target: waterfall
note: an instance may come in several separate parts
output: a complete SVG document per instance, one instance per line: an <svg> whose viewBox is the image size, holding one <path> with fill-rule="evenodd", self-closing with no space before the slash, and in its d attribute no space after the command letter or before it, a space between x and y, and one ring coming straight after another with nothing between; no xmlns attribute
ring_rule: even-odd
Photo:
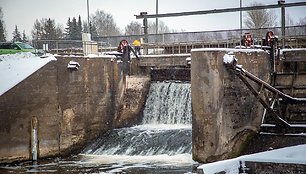
<svg viewBox="0 0 306 174"><path fill-rule="evenodd" d="M182 161L182 155L187 155L191 159L191 137L191 100L190 83L158 82L152 82L150 88L147 98L145 108L143 112L143 117L142 124L133 127L110 130L83 151L83 154L98 155L107 155L107 158L116 157L117 161L119 156L130 156L129 159L136 156L139 159L150 156L156 158L156 156L163 156L159 158L165 158L165 155L169 157L179 156L177 159Z"/></svg>
<svg viewBox="0 0 306 174"><path fill-rule="evenodd" d="M153 82L150 87L149 94L146 103L145 107L144 112L143 124L191 124L191 92L189 83L179 83L167 82L169 83L161 82Z"/></svg>

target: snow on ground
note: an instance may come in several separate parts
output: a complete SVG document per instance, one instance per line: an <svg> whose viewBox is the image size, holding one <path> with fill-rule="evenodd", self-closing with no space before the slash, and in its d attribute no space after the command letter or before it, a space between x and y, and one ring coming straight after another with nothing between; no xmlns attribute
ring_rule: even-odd
<svg viewBox="0 0 306 174"><path fill-rule="evenodd" d="M206 174L213 174L219 172L224 171L228 174L235 174L239 173L240 160L242 164L246 161L257 162L265 162L293 164L305 164L306 166L306 144L303 145L301 145L283 148L254 154L241 156L233 159L225 160L212 163L205 164L198 167L198 170L202 170Z"/></svg>
<svg viewBox="0 0 306 174"><path fill-rule="evenodd" d="M197 52L201 51L199 52L208 51L219 51L234 52L232 53L237 52L244 52L248 53L255 52L264 52L264 50L260 49L250 49L252 48L243 49L227 48L194 48L196 49L192 49L191 52Z"/></svg>
<svg viewBox="0 0 306 174"><path fill-rule="evenodd" d="M0 96L9 90L29 76L52 60L56 60L56 59L53 55L49 54L48 54L42 58L31 53L27 52L23 52L23 53L0 55Z"/></svg>
<svg viewBox="0 0 306 174"><path fill-rule="evenodd" d="M306 51L306 48L296 48L288 49L290 48L286 49L281 49L280 51L280 55L284 54L282 53L284 52L288 52L293 51L291 52L298 51Z"/></svg>

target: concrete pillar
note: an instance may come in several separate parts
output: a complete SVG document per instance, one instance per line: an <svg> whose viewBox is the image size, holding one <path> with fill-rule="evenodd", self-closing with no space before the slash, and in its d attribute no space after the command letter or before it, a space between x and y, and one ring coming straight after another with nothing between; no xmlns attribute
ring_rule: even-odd
<svg viewBox="0 0 306 174"><path fill-rule="evenodd" d="M257 100L235 74L227 69L223 64L223 56L230 52L234 52L239 64L252 73L264 80L269 80L268 62L268 56L264 51L256 50L248 52L244 51L238 51L238 49L231 49L217 48L211 49L207 48L205 49L193 49L191 55L192 60L191 71L191 87L193 115L193 151L193 159L199 162L210 162L233 157L238 155L242 149L246 139L259 128L263 109Z"/></svg>

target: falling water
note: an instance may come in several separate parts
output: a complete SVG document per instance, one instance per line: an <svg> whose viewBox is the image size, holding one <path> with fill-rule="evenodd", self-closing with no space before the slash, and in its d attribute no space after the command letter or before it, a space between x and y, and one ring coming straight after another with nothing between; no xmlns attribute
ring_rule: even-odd
<svg viewBox="0 0 306 174"><path fill-rule="evenodd" d="M143 124L180 124L191 125L191 110L190 83L164 83L156 82L151 84L151 85L144 112Z"/></svg>
<svg viewBox="0 0 306 174"><path fill-rule="evenodd" d="M84 156L96 157L97 156L104 157L103 160L95 158L88 160L92 162L96 162L113 163L120 161L124 163L167 163L177 163L177 165L189 164L192 163L191 154L191 102L190 83L158 82L152 82L146 102L145 109L144 107L142 124L133 127L117 129L109 131L102 137L88 147L83 152Z"/></svg>

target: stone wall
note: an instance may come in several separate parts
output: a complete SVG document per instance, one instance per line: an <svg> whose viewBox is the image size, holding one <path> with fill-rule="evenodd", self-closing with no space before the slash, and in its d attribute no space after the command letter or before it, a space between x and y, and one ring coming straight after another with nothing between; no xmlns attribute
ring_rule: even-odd
<svg viewBox="0 0 306 174"><path fill-rule="evenodd" d="M30 150L31 120L36 117L38 121L38 149L39 157L43 157L67 154L81 148L91 140L109 129L124 125L116 121L117 115L116 111L121 107L125 88L125 79L117 63L110 58L85 58L57 57L57 61L52 61L7 92L0 96L0 162L6 162L18 160L26 160L30 159ZM67 65L70 60L77 61L81 66L77 71L73 70L67 69ZM129 115L125 122L131 121L133 116Z"/></svg>
<svg viewBox="0 0 306 174"><path fill-rule="evenodd" d="M191 87L193 115L193 159L199 162L210 162L238 156L246 142L252 134L259 129L263 108L257 100L238 77L233 72L226 69L223 63L223 56L232 51L238 60L238 64L241 64L247 70L258 77L269 82L269 73L268 54L261 50L250 50L240 51L236 49L193 49L191 55L192 60L191 69Z"/></svg>

